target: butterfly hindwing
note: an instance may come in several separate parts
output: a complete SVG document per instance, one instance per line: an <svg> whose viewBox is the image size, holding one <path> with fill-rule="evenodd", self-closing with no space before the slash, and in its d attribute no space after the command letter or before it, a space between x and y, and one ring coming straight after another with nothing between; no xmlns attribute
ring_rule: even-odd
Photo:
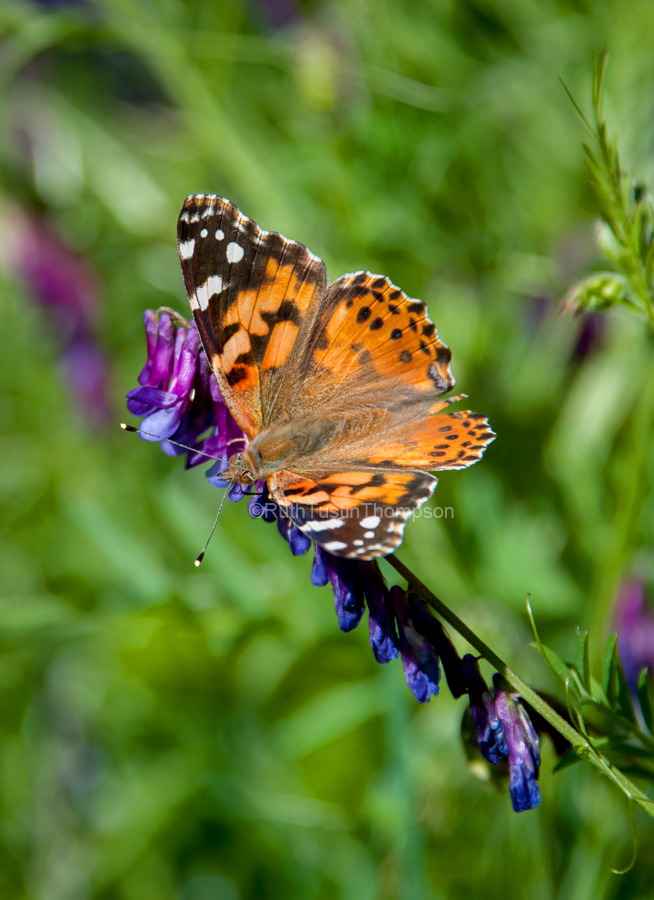
<svg viewBox="0 0 654 900"><path fill-rule="evenodd" d="M330 553L358 559L371 559L391 553L401 544L407 519L433 494L438 479L423 471L378 470L372 469L340 472L321 477L309 478L282 471L275 474L269 481L270 493L290 518L304 533Z"/></svg>
<svg viewBox="0 0 654 900"><path fill-rule="evenodd" d="M263 231L228 201L215 195L190 196L185 202L178 221L178 249L190 304L205 348L222 393L235 419L250 438L273 421L279 412L278 399L285 376L296 366L298 350L307 343L301 332L309 328L326 288L325 265L300 243L291 241L276 233Z"/></svg>

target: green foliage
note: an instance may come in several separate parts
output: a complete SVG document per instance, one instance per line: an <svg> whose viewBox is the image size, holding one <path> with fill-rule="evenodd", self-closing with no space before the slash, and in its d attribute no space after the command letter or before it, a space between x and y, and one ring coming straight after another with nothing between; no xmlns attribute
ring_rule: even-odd
<svg viewBox="0 0 654 900"><path fill-rule="evenodd" d="M565 696L565 684L530 651L523 596L530 590L544 643L568 671L591 742L651 793L645 725L626 716L617 675L614 706L602 697L600 640L609 633L616 586L630 570L654 581L653 425L654 381L651 346L638 320L611 304L604 333L585 356L579 342L581 320L557 315L554 300L600 264L588 240L598 208L581 161L578 124L556 78L585 98L589 54L609 36L613 53L606 105L628 169L651 185L654 9L647 0L627 4L456 0L446 3L305 3L288 27L273 28L262 4L227 0L112 0L58 6L10 0L1 7L1 226L18 206L42 209L69 243L96 267L101 281L100 341L111 358L115 422L103 433L90 430L60 378L60 346L10 265L2 272L0 379L0 895L8 900L236 900L240 898L503 898L644 898L652 891L654 830L637 810L640 855L619 884L609 869L632 853L624 795L588 766L572 765L552 778L556 758L543 740L542 807L514 817L507 797L471 775L459 739L465 701L443 695L420 709L407 694L399 663L376 666L364 630L339 635L329 592L310 587L308 559L293 559L273 528L250 520L243 505L227 506L201 571L191 565L211 527L220 496L194 471L117 429L145 354L141 312L166 304L188 314L174 243L175 217L187 193L224 193L261 224L303 241L327 261L332 276L365 267L382 273L428 304L472 409L488 414L499 438L471 471L443 473L433 503L455 509L454 517L412 521L400 556L530 683ZM621 193L601 239L614 255L612 276L630 301L646 309L634 272L648 284L649 200L617 175ZM588 629L594 642L575 649L575 625ZM593 722L612 733L604 746L592 731Z"/></svg>
<svg viewBox="0 0 654 900"><path fill-rule="evenodd" d="M593 144L583 144L592 186L598 203L601 220L596 235L598 244L604 255L617 269L619 273L598 273L584 280L570 291L564 300L564 308L573 311L602 311L619 304L649 317L650 325L654 326L654 234L652 226L654 211L651 195L644 184L632 183L621 167L616 141L609 137L607 124L604 118L604 83L608 54L604 49L593 64L592 104L595 124L590 124L569 92L571 99L593 139Z"/></svg>

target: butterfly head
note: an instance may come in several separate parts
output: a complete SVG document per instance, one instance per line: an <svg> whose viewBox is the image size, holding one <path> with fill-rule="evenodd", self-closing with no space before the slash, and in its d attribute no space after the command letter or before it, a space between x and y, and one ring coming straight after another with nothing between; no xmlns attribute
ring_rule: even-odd
<svg viewBox="0 0 654 900"><path fill-rule="evenodd" d="M222 473L221 478L226 481L233 481L240 484L249 485L262 477L259 462L257 459L258 454L251 448L247 448L242 452L236 453L230 459L227 469Z"/></svg>

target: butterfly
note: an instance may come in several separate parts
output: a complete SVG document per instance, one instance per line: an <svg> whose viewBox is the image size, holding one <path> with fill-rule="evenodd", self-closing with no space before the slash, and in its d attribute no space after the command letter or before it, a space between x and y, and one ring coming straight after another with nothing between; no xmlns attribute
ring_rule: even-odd
<svg viewBox="0 0 654 900"><path fill-rule="evenodd" d="M451 351L440 339L423 302L409 298L386 277L364 271L344 275L329 285L325 264L302 244L261 229L224 197L199 194L187 197L178 220L177 245L190 305L211 367L228 408L249 442L243 453L233 454L223 478L247 485L265 479L270 495L297 527L327 551L338 556L368 560L391 553L401 544L407 519L431 496L438 482L432 471L465 468L478 461L494 436L484 415L460 411L443 414L442 410L465 395L437 400L455 384L450 368Z"/></svg>

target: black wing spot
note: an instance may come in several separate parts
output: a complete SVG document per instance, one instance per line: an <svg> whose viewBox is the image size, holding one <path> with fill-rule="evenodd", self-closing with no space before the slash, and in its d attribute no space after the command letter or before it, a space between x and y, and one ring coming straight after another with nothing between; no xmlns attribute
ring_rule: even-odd
<svg viewBox="0 0 654 900"><path fill-rule="evenodd" d="M381 278L377 278L372 284L372 287L378 289L382 288L386 286L386 279L383 277L379 277Z"/></svg>
<svg viewBox="0 0 654 900"><path fill-rule="evenodd" d="M408 305L407 310L410 313L424 313L425 307L422 302L415 302Z"/></svg>
<svg viewBox="0 0 654 900"><path fill-rule="evenodd" d="M445 426L441 426L439 430L441 432L447 432L452 430L452 427L449 425L443 425Z"/></svg>
<svg viewBox="0 0 654 900"><path fill-rule="evenodd" d="M346 306L347 308L351 308L354 304L354 302L350 297L346 302Z"/></svg>
<svg viewBox="0 0 654 900"><path fill-rule="evenodd" d="M400 362L405 363L409 363L412 361L413 357L410 351L405 349L400 352L399 357Z"/></svg>
<svg viewBox="0 0 654 900"><path fill-rule="evenodd" d="M362 306L358 311L356 318L357 323L361 324L366 321L370 318L371 312L370 308L366 306Z"/></svg>
<svg viewBox="0 0 654 900"><path fill-rule="evenodd" d="M371 323L369 327L371 331L379 330L383 324L383 319L380 317L376 317Z"/></svg>
<svg viewBox="0 0 654 900"><path fill-rule="evenodd" d="M433 323L430 322L422 326L422 334L428 338L433 336L435 332L435 327Z"/></svg>
<svg viewBox="0 0 654 900"><path fill-rule="evenodd" d="M368 350L364 350L358 357L358 361L359 365L363 366L369 364L372 360L372 355Z"/></svg>
<svg viewBox="0 0 654 900"><path fill-rule="evenodd" d="M425 343L425 342L421 340L420 343L420 350L428 356L430 355L430 351L428 347Z"/></svg>
<svg viewBox="0 0 654 900"><path fill-rule="evenodd" d="M357 353L362 349L364 345L361 343L357 342L352 344L351 347L352 350Z"/></svg>
<svg viewBox="0 0 654 900"><path fill-rule="evenodd" d="M227 381L232 386L247 378L249 374L249 368L242 366L234 366L230 371L225 373Z"/></svg>
<svg viewBox="0 0 654 900"><path fill-rule="evenodd" d="M409 318L409 325L410 329L416 333L417 333L417 326L415 321L413 318Z"/></svg>
<svg viewBox="0 0 654 900"><path fill-rule="evenodd" d="M440 451L436 450L437 451L431 451L428 456L435 457L442 457L446 455L444 451Z"/></svg>
<svg viewBox="0 0 654 900"><path fill-rule="evenodd" d="M390 333L390 338L393 340L399 340L402 336L402 330L397 328L394 328Z"/></svg>
<svg viewBox="0 0 654 900"><path fill-rule="evenodd" d="M449 363L451 361L452 353L449 347L443 346L437 348L436 352L436 356L437 362L441 364L445 363Z"/></svg>
<svg viewBox="0 0 654 900"><path fill-rule="evenodd" d="M399 307L393 304L389 304L388 308L390 313L394 315L398 315L400 312Z"/></svg>
<svg viewBox="0 0 654 900"><path fill-rule="evenodd" d="M390 299L395 300L399 299L402 295L401 291L396 289L396 290L391 291L389 295Z"/></svg>

